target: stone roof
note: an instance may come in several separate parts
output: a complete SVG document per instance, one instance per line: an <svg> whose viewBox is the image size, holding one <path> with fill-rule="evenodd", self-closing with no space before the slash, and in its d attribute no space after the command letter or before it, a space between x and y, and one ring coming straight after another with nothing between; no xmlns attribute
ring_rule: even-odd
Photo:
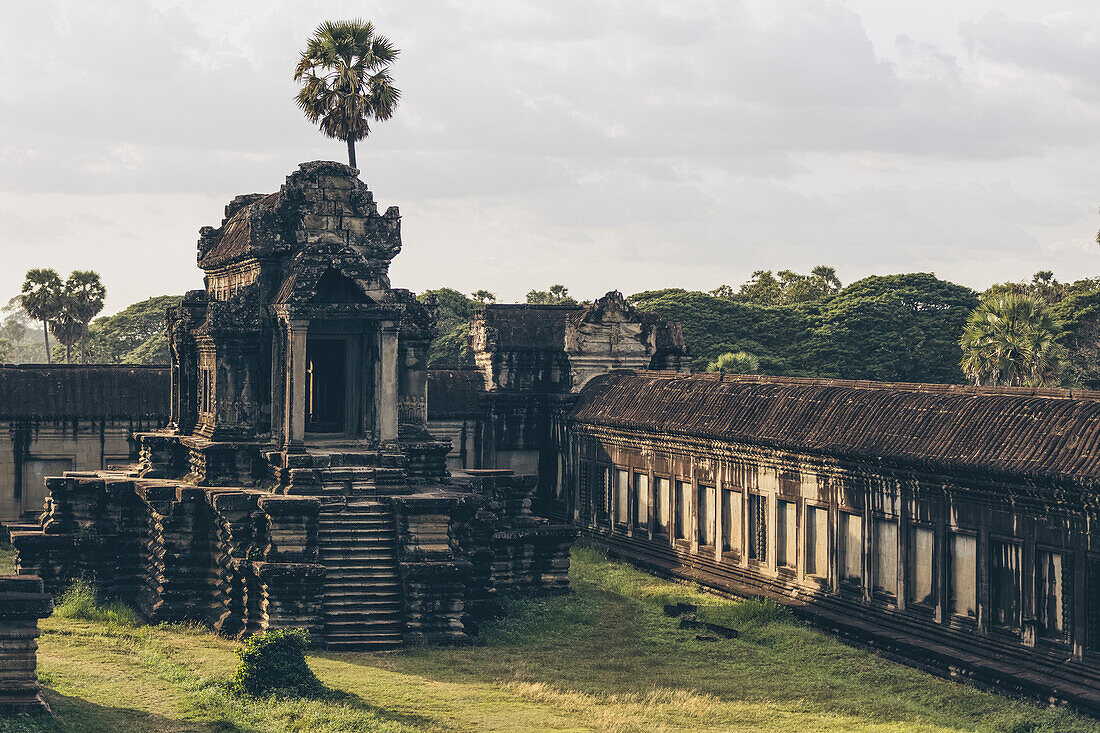
<svg viewBox="0 0 1100 733"><path fill-rule="evenodd" d="M495 336L498 349L508 351L519 350L560 351L564 349L566 325L570 317L582 317L588 310L583 306L561 305L494 304L484 306L477 316L484 324L487 330L491 329Z"/></svg>
<svg viewBox="0 0 1100 733"><path fill-rule="evenodd" d="M437 369L427 371L428 383L428 420L468 417L480 414L486 409L481 399L485 392L484 376L481 371L473 369L457 370Z"/></svg>
<svg viewBox="0 0 1100 733"><path fill-rule="evenodd" d="M21 365L0 367L0 419L162 419L166 423L169 415L170 368L129 365Z"/></svg>
<svg viewBox="0 0 1100 733"><path fill-rule="evenodd" d="M734 442L862 461L899 464L909 468L1091 482L1100 478L1100 392L1019 388L999 388L733 375L689 375L660 372L616 372L593 378L581 393L570 419L581 423Z"/></svg>
<svg viewBox="0 0 1100 733"><path fill-rule="evenodd" d="M278 193L237 195L225 208L225 215L219 227L202 227L198 244L198 264L202 269L210 271L250 259L261 259L290 253L317 241L325 234L363 251L369 259L387 263L400 251L399 211L392 206L381 216L369 188L358 177L358 170L333 161L312 161L300 165L297 171L290 174Z"/></svg>

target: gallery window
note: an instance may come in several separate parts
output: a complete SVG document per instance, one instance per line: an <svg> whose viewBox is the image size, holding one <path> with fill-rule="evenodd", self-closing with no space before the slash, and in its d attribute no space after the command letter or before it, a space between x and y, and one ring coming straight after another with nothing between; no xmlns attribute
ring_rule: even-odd
<svg viewBox="0 0 1100 733"><path fill-rule="evenodd" d="M863 521L862 516L846 512L839 512L838 539L838 548L840 552L840 577L841 581L858 584L862 584L863 528Z"/></svg>
<svg viewBox="0 0 1100 733"><path fill-rule="evenodd" d="M675 529L675 538L679 540L685 540L689 539L689 534L688 521L690 517L690 499L691 483L678 480L675 483L675 515L674 519Z"/></svg>
<svg viewBox="0 0 1100 733"><path fill-rule="evenodd" d="M898 527L896 521L885 519L874 519L873 524L872 551L874 555L874 581L873 590L896 598L897 590L898 548Z"/></svg>
<svg viewBox="0 0 1100 733"><path fill-rule="evenodd" d="M976 598L976 551L977 541L975 536L971 535L952 533L950 537L949 593L948 604L950 612L956 615L973 618L977 617Z"/></svg>
<svg viewBox="0 0 1100 733"><path fill-rule="evenodd" d="M597 518L604 521L607 520L611 505L609 499L610 490L609 475L610 468L604 465L597 466L595 486L594 492L596 501L597 514Z"/></svg>
<svg viewBox="0 0 1100 733"><path fill-rule="evenodd" d="M628 517L628 489L629 475L627 471L622 469L615 469L615 482L614 486L615 504L615 519L616 523L626 524Z"/></svg>
<svg viewBox="0 0 1100 733"><path fill-rule="evenodd" d="M763 562L767 562L767 501L765 496L750 493L748 511L748 558Z"/></svg>
<svg viewBox="0 0 1100 733"><path fill-rule="evenodd" d="M649 522L649 475L642 473L634 473L634 495L635 517L634 525L636 529L644 530L648 530Z"/></svg>
<svg viewBox="0 0 1100 733"><path fill-rule="evenodd" d="M698 545L713 546L715 537L715 486L700 485L698 487L698 512L697 516L698 528Z"/></svg>
<svg viewBox="0 0 1100 733"><path fill-rule="evenodd" d="M671 519L671 494L670 479L658 476L654 478L655 483L656 503L656 515L655 520L657 533L666 537L669 535Z"/></svg>
<svg viewBox="0 0 1100 733"><path fill-rule="evenodd" d="M741 504L742 497L741 492L729 489L722 489L721 509L722 547L722 552L735 552L740 550L741 532L741 515L742 511Z"/></svg>
<svg viewBox="0 0 1100 733"><path fill-rule="evenodd" d="M578 461L577 471L575 477L576 494L577 509L581 517L588 521L591 515L591 505L589 473L591 465L589 461L582 459Z"/></svg>
<svg viewBox="0 0 1100 733"><path fill-rule="evenodd" d="M990 569L991 621L994 626L1015 630L1021 627L1022 588L1021 547L1018 543L995 540L990 541L991 562Z"/></svg>
<svg viewBox="0 0 1100 733"><path fill-rule="evenodd" d="M1071 574L1068 559L1064 554L1050 551L1040 550L1037 555L1036 576L1036 611L1039 634L1045 638L1058 641L1069 641L1069 615L1072 604L1065 578Z"/></svg>
<svg viewBox="0 0 1100 733"><path fill-rule="evenodd" d="M829 576L828 511L825 507L806 506L806 574L824 578Z"/></svg>
<svg viewBox="0 0 1100 733"><path fill-rule="evenodd" d="M909 603L931 606L935 606L934 565L934 531L929 527L911 526L909 530L907 559L908 567L907 575L909 584L908 599Z"/></svg>
<svg viewBox="0 0 1100 733"><path fill-rule="evenodd" d="M777 549L777 566L794 567L796 562L797 552L796 545L797 536L795 504L788 501L778 500L777 505L776 529Z"/></svg>

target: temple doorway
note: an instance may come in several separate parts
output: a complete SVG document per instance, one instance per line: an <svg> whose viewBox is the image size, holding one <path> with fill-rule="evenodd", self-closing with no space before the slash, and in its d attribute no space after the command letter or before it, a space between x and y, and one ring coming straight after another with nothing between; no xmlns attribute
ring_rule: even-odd
<svg viewBox="0 0 1100 733"><path fill-rule="evenodd" d="M309 338L306 344L306 431L316 433L341 433L345 431L345 412L347 400L347 349L345 339L323 338Z"/></svg>

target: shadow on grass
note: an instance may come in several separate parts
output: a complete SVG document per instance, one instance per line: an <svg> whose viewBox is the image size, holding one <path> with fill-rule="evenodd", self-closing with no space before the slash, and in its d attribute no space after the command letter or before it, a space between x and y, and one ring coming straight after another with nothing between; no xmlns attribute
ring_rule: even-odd
<svg viewBox="0 0 1100 733"><path fill-rule="evenodd" d="M251 733L251 729L242 728L231 722L222 720L204 722L179 720L130 708L110 707L96 704L81 698L62 695L46 688L44 696L52 710L52 714L40 715L25 715L0 718L0 733L98 733L102 732L125 733L235 733Z"/></svg>

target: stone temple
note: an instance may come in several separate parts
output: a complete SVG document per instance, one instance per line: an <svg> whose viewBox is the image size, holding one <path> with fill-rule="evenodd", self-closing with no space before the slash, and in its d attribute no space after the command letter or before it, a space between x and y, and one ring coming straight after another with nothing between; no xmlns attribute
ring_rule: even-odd
<svg viewBox="0 0 1100 733"><path fill-rule="evenodd" d="M397 209L380 214L356 170L334 163L306 163L274 194L237 197L219 228L202 229L198 253L206 284L168 314L172 371L113 368L0 368L0 432L11 436L12 456L0 459L1 511L13 518L40 501L36 479L55 469L88 468L46 479L45 510L26 523L7 523L21 573L38 575L54 593L78 577L93 578L106 593L132 602L151 620L197 620L233 636L279 627L305 627L330 649L388 649L407 642L461 642L470 639L504 592L567 592L568 548L577 534L655 573L696 582L719 593L772 597L807 621L936 673L1100 714L1100 392L688 373L689 351L678 325L637 310L616 291L583 306L488 305L469 324L474 367L428 370L425 357L434 329L432 304L390 286L387 271L401 244Z"/></svg>
<svg viewBox="0 0 1100 733"><path fill-rule="evenodd" d="M238 196L227 206L221 227L201 229L197 256L205 284L167 314L172 364L168 429L135 434L141 457L136 470L73 472L46 481L50 494L37 525L9 526L21 573L39 574L54 591L80 576L93 578L110 595L132 600L150 620L197 619L231 635L284 627L304 627L331 649L386 649L408 641L464 642L503 590L559 593L568 589L568 549L576 530L535 517L530 511L535 478L501 472L450 478L444 460L451 446L428 433L426 353L435 326L432 306L389 284L388 265L401 250L400 219L396 206L380 214L371 193L347 165L320 162L303 164L276 194Z"/></svg>

